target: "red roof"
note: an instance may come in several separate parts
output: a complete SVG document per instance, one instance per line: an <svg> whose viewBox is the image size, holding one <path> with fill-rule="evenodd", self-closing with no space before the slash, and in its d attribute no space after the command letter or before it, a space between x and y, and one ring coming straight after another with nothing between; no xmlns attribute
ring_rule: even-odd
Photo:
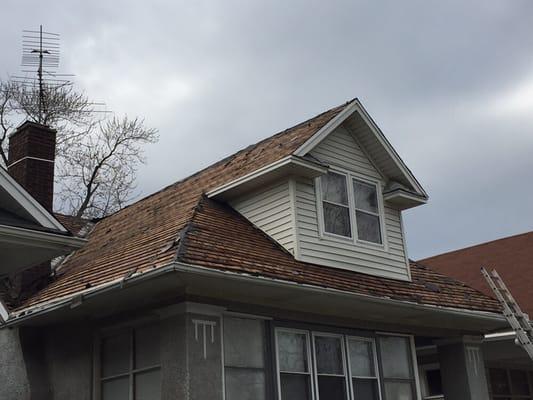
<svg viewBox="0 0 533 400"><path fill-rule="evenodd" d="M491 291L480 272L480 268L496 269L524 311L533 317L533 232L529 232L442 254L420 260L419 263L460 280L481 291L488 295L493 296Z"/></svg>
<svg viewBox="0 0 533 400"><path fill-rule="evenodd" d="M350 291L374 296L398 299L430 305L487 311L499 311L497 303L463 284L416 264L412 265L412 282L398 281L296 261L294 257L228 206L205 198L204 193L290 155L344 109L349 103L332 109L296 126L253 145L98 222L88 236L88 243L65 261L51 283L26 301L19 309L64 297L119 279L133 272L142 272L161 267L176 260L217 269L223 269Z"/></svg>

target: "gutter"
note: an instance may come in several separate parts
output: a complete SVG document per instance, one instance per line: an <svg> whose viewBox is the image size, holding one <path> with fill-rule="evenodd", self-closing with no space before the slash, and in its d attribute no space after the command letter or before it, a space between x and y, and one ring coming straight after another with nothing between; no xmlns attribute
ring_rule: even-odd
<svg viewBox="0 0 533 400"><path fill-rule="evenodd" d="M39 231L23 228L4 225L0 225L0 236L3 242L22 243L31 242L34 246L37 242L38 247L48 248L67 247L73 249L77 249L83 246L88 241L78 237Z"/></svg>
<svg viewBox="0 0 533 400"><path fill-rule="evenodd" d="M326 288L276 279L213 269L176 261L146 272L136 273L129 277L120 278L105 284L56 299L41 303L21 310L16 313L9 313L4 326L15 326L27 320L40 316L68 307L73 308L85 301L104 293L122 289L129 284L138 283L169 273L178 272L195 274L204 276L219 277L239 281L262 284L268 286L293 288L321 294L341 296L368 301L379 304L408 308L414 310L435 312L455 316L473 318L489 322L506 322L503 315L491 312L467 310L431 305L423 305L418 303L378 297L330 288Z"/></svg>

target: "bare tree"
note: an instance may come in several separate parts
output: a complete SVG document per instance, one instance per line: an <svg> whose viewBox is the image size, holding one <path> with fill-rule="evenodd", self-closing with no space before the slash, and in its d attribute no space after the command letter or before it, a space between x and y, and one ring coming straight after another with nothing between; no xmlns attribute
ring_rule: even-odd
<svg viewBox="0 0 533 400"><path fill-rule="evenodd" d="M39 122L57 130L56 165L56 204L62 212L78 216L102 217L118 210L135 197L137 167L144 162L142 145L156 142L158 138L157 131L146 127L143 120L139 118L118 118L105 113L101 114L96 111L93 104L83 92L78 91L70 84L49 86L45 86L43 99L39 100L39 90L37 86L0 80L0 164L7 165L7 138L9 133L24 120Z"/></svg>
<svg viewBox="0 0 533 400"><path fill-rule="evenodd" d="M138 165L145 162L142 149L142 145L156 142L158 138L156 129L145 128L143 120L138 118L130 119L126 117L121 118L113 117L94 126L85 137L80 138L68 146L69 150L64 152L63 159L59 166L57 173L59 188L59 195L64 208L70 213L79 217L83 216L100 217L116 211L123 207L125 203L131 200L134 193L136 172Z"/></svg>

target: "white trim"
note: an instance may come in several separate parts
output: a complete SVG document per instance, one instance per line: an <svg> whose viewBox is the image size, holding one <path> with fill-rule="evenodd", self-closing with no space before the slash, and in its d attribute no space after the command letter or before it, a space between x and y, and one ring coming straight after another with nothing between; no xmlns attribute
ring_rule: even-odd
<svg viewBox="0 0 533 400"><path fill-rule="evenodd" d="M267 316L237 312L229 311L224 311L223 313L223 317L233 318L248 319L259 320L268 321L273 319L272 317L268 316Z"/></svg>
<svg viewBox="0 0 533 400"><path fill-rule="evenodd" d="M416 396L418 400L422 400L422 395L421 391L420 382L418 371L418 363L416 354L416 350L414 336L410 334L409 338L412 361L413 366L412 366L415 382L416 392Z"/></svg>
<svg viewBox="0 0 533 400"><path fill-rule="evenodd" d="M342 111L333 118L310 138L297 149L293 154L297 156L303 157L308 153L330 134L334 130L357 109L358 105L358 100L356 99L348 103Z"/></svg>
<svg viewBox="0 0 533 400"><path fill-rule="evenodd" d="M372 131L379 142L413 188L424 198L428 197L425 191L386 138L383 133L364 108L358 99L355 99L344 108L344 110L331 120L321 129L295 151L293 154L297 156L303 157L323 140L348 117L357 111L362 118Z"/></svg>
<svg viewBox="0 0 533 400"><path fill-rule="evenodd" d="M0 225L0 237L2 242L27 245L34 247L47 248L64 248L72 250L82 247L88 240L72 236L60 235L55 233L43 232L29 229L10 226Z"/></svg>
<svg viewBox="0 0 533 400"><path fill-rule="evenodd" d="M219 195L229 190L237 187L243 184L254 180L258 178L283 167L291 164L312 170L318 174L322 174L327 172L327 167L319 165L318 163L302 159L293 155L288 156L283 158L265 166L253 171L252 172L220 186L206 193L208 199Z"/></svg>
<svg viewBox="0 0 533 400"><path fill-rule="evenodd" d="M37 304L17 311L10 325L14 325L21 321L29 319L35 315L39 315L68 306L73 297L83 294L85 300L111 290L124 288L130 283L136 282L173 272L194 273L200 275L205 275L251 282L271 286L291 287L298 290L305 290L321 294L343 296L355 299L362 299L381 304L409 308L415 310L422 310L479 319L486 321L506 323L505 317L500 314L483 311L468 310L417 303L351 292L343 290L293 282L284 280L228 271L216 270L212 268L178 262L172 262L164 266L144 272L138 272L127 278L119 278L104 284Z"/></svg>
<svg viewBox="0 0 533 400"><path fill-rule="evenodd" d="M297 189L296 187L297 185L295 177L291 177L289 180L289 198L291 213L291 227L293 231L293 254L294 258L298 260L300 256L299 231L299 225L297 221L298 217L297 198Z"/></svg>
<svg viewBox="0 0 533 400"><path fill-rule="evenodd" d="M21 158L9 165L8 164L8 168L10 168L15 165L27 159L51 163L53 164L56 162L53 160L45 159L36 157L26 156Z"/></svg>
<svg viewBox="0 0 533 400"><path fill-rule="evenodd" d="M222 316L226 309L225 307L216 306L202 303L190 302L185 301L181 303L175 304L158 309L157 312L161 317L168 317L187 313L203 315L219 317Z"/></svg>
<svg viewBox="0 0 533 400"><path fill-rule="evenodd" d="M412 281L411 267L409 258L408 253L407 240L406 235L406 231L404 227L403 213L399 210L400 227L402 235L402 240L404 252L404 256L406 264L408 276L408 281Z"/></svg>
<svg viewBox="0 0 533 400"><path fill-rule="evenodd" d="M11 197L19 204L41 225L46 228L53 229L63 232L67 232L67 229L50 213L40 204L14 179L10 175L4 168L0 167L0 187L6 190Z"/></svg>
<svg viewBox="0 0 533 400"><path fill-rule="evenodd" d="M389 191L383 194L384 200L389 201L392 199L399 197L417 202L421 204L426 204L427 202L427 198L424 198L417 194L414 194L409 192L402 189L397 189L390 191Z"/></svg>

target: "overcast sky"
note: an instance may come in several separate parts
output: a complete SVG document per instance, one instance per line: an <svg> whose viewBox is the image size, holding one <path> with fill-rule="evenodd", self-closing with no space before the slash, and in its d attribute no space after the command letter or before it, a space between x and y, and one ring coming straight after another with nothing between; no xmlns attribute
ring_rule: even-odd
<svg viewBox="0 0 533 400"><path fill-rule="evenodd" d="M405 223L410 257L415 259L512 234L533 230L533 6L532 0L420 1L197 1L9 1L2 2L0 75L19 73L21 29L35 29L43 23L44 29L62 34L62 71L76 74L75 80L93 99L105 101L112 111L145 117L147 124L160 130L161 141L147 149L148 164L139 171L139 188L144 196L254 142L352 98L359 98L431 196L428 204L406 212Z"/></svg>

